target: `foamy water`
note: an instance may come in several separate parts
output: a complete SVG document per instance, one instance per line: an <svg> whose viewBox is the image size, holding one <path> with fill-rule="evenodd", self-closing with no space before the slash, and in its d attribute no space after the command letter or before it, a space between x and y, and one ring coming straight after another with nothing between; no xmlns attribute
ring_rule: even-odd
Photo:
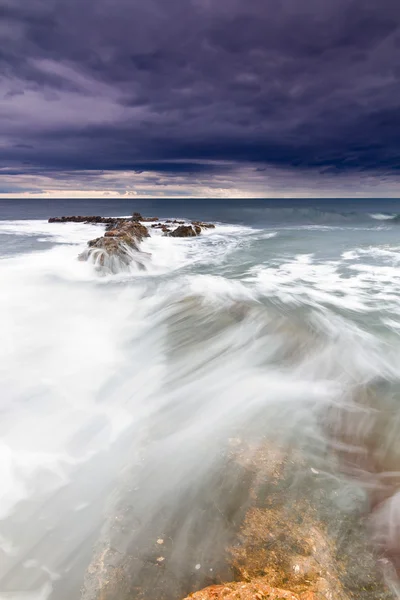
<svg viewBox="0 0 400 600"><path fill-rule="evenodd" d="M280 440L297 438L310 455L324 444L318 418L326 408L339 405L355 387L379 380L390 382L392 396L398 385L400 338L400 247L374 229L329 225L329 241L324 225L288 231L287 226L267 227L221 224L196 239L169 239L156 232L140 246L148 256L145 271L132 267L116 275L100 273L93 264L76 260L88 240L99 235L100 226L77 224L49 224L43 220L0 221L0 235L13 236L15 251L3 255L0 261L1 288L0 303L2 342L0 346L1 397L0 402L0 598L39 600L78 597L85 570L105 518L107 501L123 480L128 481L141 524L128 540L142 534L163 509L166 524L173 506L198 490L220 463L230 438L276 437L278 430ZM18 243L19 237L25 244L35 239L33 251ZM329 464L318 466L329 476ZM183 532L178 542L185 553Z"/></svg>

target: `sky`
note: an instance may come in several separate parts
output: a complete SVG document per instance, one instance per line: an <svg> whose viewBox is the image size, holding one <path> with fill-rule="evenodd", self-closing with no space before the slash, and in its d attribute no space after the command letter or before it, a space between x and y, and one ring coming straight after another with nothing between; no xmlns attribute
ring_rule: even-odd
<svg viewBox="0 0 400 600"><path fill-rule="evenodd" d="M341 196L400 197L400 0L0 0L0 197L77 197L120 196L201 197L274 197Z"/></svg>

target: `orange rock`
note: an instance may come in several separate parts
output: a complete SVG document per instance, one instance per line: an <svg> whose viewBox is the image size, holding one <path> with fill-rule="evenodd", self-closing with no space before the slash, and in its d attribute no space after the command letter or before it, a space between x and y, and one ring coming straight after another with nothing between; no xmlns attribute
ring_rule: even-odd
<svg viewBox="0 0 400 600"><path fill-rule="evenodd" d="M242 582L219 585L213 585L189 596L184 600L264 600L314 600L314 596L305 597L296 595L290 591L271 587L268 583L267 578L259 578L246 583Z"/></svg>

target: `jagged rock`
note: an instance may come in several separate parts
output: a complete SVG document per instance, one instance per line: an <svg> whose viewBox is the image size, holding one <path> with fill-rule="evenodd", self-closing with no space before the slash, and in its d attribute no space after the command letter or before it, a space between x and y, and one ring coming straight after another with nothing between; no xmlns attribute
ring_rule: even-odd
<svg viewBox="0 0 400 600"><path fill-rule="evenodd" d="M103 267L111 261L110 271L116 271L122 265L128 265L132 259L132 251L139 251L138 243L145 237L149 236L147 228L139 222L130 220L121 219L112 223L112 228L107 230L104 236L94 239L88 242L88 249L79 256L80 260L94 259L97 265Z"/></svg>
<svg viewBox="0 0 400 600"><path fill-rule="evenodd" d="M179 227L178 227L168 235L172 237L194 237L200 235L202 231L202 229L207 228L213 228L216 226L213 224L205 223L197 221L193 221L190 225L185 225L184 222L176 221L167 221L167 223L171 222L172 223L180 223Z"/></svg>
<svg viewBox="0 0 400 600"><path fill-rule="evenodd" d="M181 225L176 228L176 229L169 233L170 238L171 237L196 237L198 234L192 225Z"/></svg>

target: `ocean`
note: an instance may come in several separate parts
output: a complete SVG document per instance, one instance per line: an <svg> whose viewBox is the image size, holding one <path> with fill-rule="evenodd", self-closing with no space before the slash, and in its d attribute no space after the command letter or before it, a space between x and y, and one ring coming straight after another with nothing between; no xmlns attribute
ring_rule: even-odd
<svg viewBox="0 0 400 600"><path fill-rule="evenodd" d="M228 199L130 200L0 200L0 361L1 383L0 408L0 599L55 600L96 597L86 573L95 547L106 545L115 504L122 498L130 523L118 533L115 552L124 557L136 547L137 581L145 587L145 577L158 584L142 598L176 600L215 581L232 575L221 558L229 527L213 520L215 497L239 493L233 476L221 477L231 442L281 444L301 450L304 469L311 473L329 498L336 519L364 511L367 493L388 473L397 478L400 360L400 200L233 200ZM197 238L173 239L155 232L140 245L148 257L145 271L133 266L118 274L97 271L91 263L76 260L88 241L102 234L103 225L47 223L49 217L65 215L125 216L136 211L150 217L209 220L217 225ZM332 440L325 424L332 411L351 417L352 428L335 448L353 452L360 440L375 447L372 454L380 458L365 486L366 465L341 468L331 454ZM379 548L388 549L387 537L399 524L396 511L389 517L379 512ZM354 419L355 395L360 389L379 397ZM382 598L381 592L359 592L356 598ZM167 530L172 541L166 549Z"/></svg>

